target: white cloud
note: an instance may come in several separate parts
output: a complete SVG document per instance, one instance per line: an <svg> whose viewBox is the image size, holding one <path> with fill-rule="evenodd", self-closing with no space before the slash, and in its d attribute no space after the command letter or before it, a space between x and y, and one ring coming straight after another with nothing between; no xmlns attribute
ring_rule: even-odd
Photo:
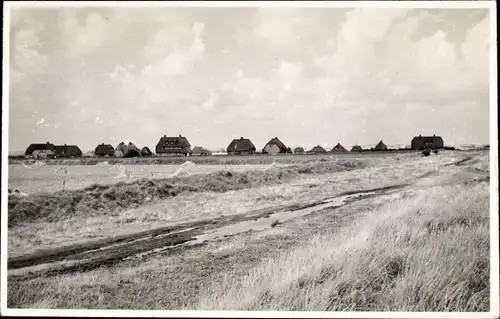
<svg viewBox="0 0 500 319"><path fill-rule="evenodd" d="M454 13L455 29L449 29L451 13L437 14L431 11L385 10L338 10L266 9L238 11L238 19L208 17L205 11L192 9L166 10L74 9L54 10L52 15L38 15L16 12L12 41L14 48L11 69L11 120L14 125L12 137L21 147L35 137L45 139L71 137L89 144L126 135L141 144L155 143L159 134L187 134L194 143L217 147L231 135L252 137L255 143L264 143L272 136L277 135L295 145L318 144L325 137L333 143L371 143L374 136L390 143L404 143L413 132L441 129L445 136L454 134L452 128L474 139L487 138L488 108L484 103L488 93L488 21L464 12ZM23 133L34 127L34 113L60 125L57 134L48 128L38 136ZM140 125L140 130L130 130L130 125ZM231 17L231 10L227 9L222 16Z"/></svg>

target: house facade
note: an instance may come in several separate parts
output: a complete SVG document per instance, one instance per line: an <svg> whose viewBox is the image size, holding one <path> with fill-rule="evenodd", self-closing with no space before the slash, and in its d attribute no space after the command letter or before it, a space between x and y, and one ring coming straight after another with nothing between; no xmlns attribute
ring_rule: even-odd
<svg viewBox="0 0 500 319"><path fill-rule="evenodd" d="M74 145L69 145L63 144L65 145L56 145L56 156L59 157L79 157L83 156L83 154L81 150L78 146Z"/></svg>
<svg viewBox="0 0 500 319"><path fill-rule="evenodd" d="M187 139L187 138L180 135L177 137L169 137L165 135L160 138L155 150L157 155L165 156L170 155L182 155L186 156L192 154L191 145Z"/></svg>
<svg viewBox="0 0 500 319"><path fill-rule="evenodd" d="M256 150L255 146L254 145L251 141L250 139L245 138L241 137L240 139L233 139L232 141L227 148L227 155L250 155L255 154Z"/></svg>
<svg viewBox="0 0 500 319"><path fill-rule="evenodd" d="M28 156L33 156L33 152L36 151L46 151L44 152L51 151L47 153L53 152L55 154L57 153L55 145L49 142L45 142L47 143L37 143L29 145L25 152L25 155Z"/></svg>
<svg viewBox="0 0 500 319"><path fill-rule="evenodd" d="M434 135L432 136L424 136L421 135L414 137L411 142L411 149L414 150L421 150L429 148L430 149L440 149L444 148L444 142L442 138L442 137Z"/></svg>
<svg viewBox="0 0 500 319"><path fill-rule="evenodd" d="M94 153L94 155L99 156L114 156L115 152L115 150L112 145L102 143L96 147Z"/></svg>
<svg viewBox="0 0 500 319"><path fill-rule="evenodd" d="M265 154L276 155L282 153L282 154L287 153L288 153L288 149L284 143L276 137L274 137L267 143L263 149L262 153Z"/></svg>
<svg viewBox="0 0 500 319"><path fill-rule="evenodd" d="M204 148L200 146L197 146L192 149L192 155L197 156L208 156L212 155L212 153L211 151Z"/></svg>

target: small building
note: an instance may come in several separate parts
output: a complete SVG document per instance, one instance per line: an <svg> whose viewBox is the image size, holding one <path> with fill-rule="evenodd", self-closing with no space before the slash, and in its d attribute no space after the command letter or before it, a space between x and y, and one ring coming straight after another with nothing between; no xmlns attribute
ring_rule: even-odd
<svg viewBox="0 0 500 319"><path fill-rule="evenodd" d="M130 142L126 143L122 142L118 144L118 145L115 149L115 156L118 157L137 157L141 156L141 152L139 148L136 147L134 143Z"/></svg>
<svg viewBox="0 0 500 319"><path fill-rule="evenodd" d="M351 152L362 152L363 150L361 146L357 145L356 145L351 148Z"/></svg>
<svg viewBox="0 0 500 319"><path fill-rule="evenodd" d="M55 145L51 143L47 142L45 143L37 143L29 145L25 152L25 155L28 156L33 156L33 152L36 151L50 151L54 153L55 154L57 153Z"/></svg>
<svg viewBox="0 0 500 319"><path fill-rule="evenodd" d="M56 148L56 156L59 157L79 157L83 156L83 154L81 150L78 146L74 145L69 145L63 144L65 145L57 145Z"/></svg>
<svg viewBox="0 0 500 319"><path fill-rule="evenodd" d="M331 152L336 153L346 153L348 152L347 149L345 149L339 142L331 151Z"/></svg>
<svg viewBox="0 0 500 319"><path fill-rule="evenodd" d="M182 155L186 156L192 154L191 146L186 137L180 135L177 137L168 137L165 135L161 137L156 147L156 154L161 156L172 155Z"/></svg>
<svg viewBox="0 0 500 319"><path fill-rule="evenodd" d="M305 151L303 147L296 147L293 151L293 153L298 155L305 154Z"/></svg>
<svg viewBox="0 0 500 319"><path fill-rule="evenodd" d="M377 151L384 151L388 150L388 147L384 144L382 140L375 146L374 150Z"/></svg>
<svg viewBox="0 0 500 319"><path fill-rule="evenodd" d="M40 150L34 150L32 154L33 158L38 159L46 159L50 158L53 159L57 157L57 153L54 150L50 149L44 149Z"/></svg>
<svg viewBox="0 0 500 319"><path fill-rule="evenodd" d="M434 135L432 136L424 136L421 135L414 137L411 142L411 148L412 150L433 149L440 149L444 148L444 142L442 138L442 137Z"/></svg>
<svg viewBox="0 0 500 319"><path fill-rule="evenodd" d="M265 154L276 155L282 153L288 153L289 150L283 142L276 137L274 137L267 143L263 149L262 153Z"/></svg>
<svg viewBox="0 0 500 319"><path fill-rule="evenodd" d="M108 144L101 143L95 148L94 155L99 156L114 156L115 152L115 150L112 145Z"/></svg>
<svg viewBox="0 0 500 319"><path fill-rule="evenodd" d="M307 153L314 154L325 154L327 153L325 149L319 145L318 145L314 147Z"/></svg>
<svg viewBox="0 0 500 319"><path fill-rule="evenodd" d="M253 143L252 143L250 139L245 138L241 137L240 139L233 139L232 141L227 148L227 154L230 155L250 155L255 154L256 150L256 149Z"/></svg>
<svg viewBox="0 0 500 319"><path fill-rule="evenodd" d="M153 152L146 146L141 149L141 156L152 156L153 154Z"/></svg>
<svg viewBox="0 0 500 319"><path fill-rule="evenodd" d="M212 153L211 151L204 148L200 146L195 146L192 151L192 155L199 156L208 156L212 155Z"/></svg>
<svg viewBox="0 0 500 319"><path fill-rule="evenodd" d="M136 145L131 142L130 142L126 145L127 147L126 152L123 153L123 157L139 157L142 155L141 151Z"/></svg>

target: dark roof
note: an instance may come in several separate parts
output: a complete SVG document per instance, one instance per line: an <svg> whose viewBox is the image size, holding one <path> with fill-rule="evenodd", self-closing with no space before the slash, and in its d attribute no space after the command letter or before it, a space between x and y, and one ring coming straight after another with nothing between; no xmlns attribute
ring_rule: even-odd
<svg viewBox="0 0 500 319"><path fill-rule="evenodd" d="M347 151L339 142L332 150L332 152L347 152Z"/></svg>
<svg viewBox="0 0 500 319"><path fill-rule="evenodd" d="M192 149L192 151L193 153L198 154L212 154L212 152L211 151L204 148L200 146L197 146Z"/></svg>
<svg viewBox="0 0 500 319"><path fill-rule="evenodd" d="M153 154L151 150L146 146L144 147L143 147L141 151L141 155L145 156L149 156Z"/></svg>
<svg viewBox="0 0 500 319"><path fill-rule="evenodd" d="M32 153L36 150L50 150L56 152L56 148L54 144L47 142L45 143L36 143L29 145L27 149L26 150L25 155L32 155Z"/></svg>
<svg viewBox="0 0 500 319"><path fill-rule="evenodd" d="M426 136L418 135L420 136L416 136L411 140L414 141L420 140L424 142L433 142L435 140L439 140L443 141L442 137L440 136L435 136L437 135L431 136Z"/></svg>
<svg viewBox="0 0 500 319"><path fill-rule="evenodd" d="M294 153L303 152L304 152L304 148L302 147L297 147L294 149Z"/></svg>
<svg viewBox="0 0 500 319"><path fill-rule="evenodd" d="M361 146L357 145L356 145L352 147L351 152L360 151L362 151L363 150Z"/></svg>
<svg viewBox="0 0 500 319"><path fill-rule="evenodd" d="M326 150L322 147L319 145L318 145L314 147L308 152L313 153L326 153Z"/></svg>
<svg viewBox="0 0 500 319"><path fill-rule="evenodd" d="M382 139L375 147L374 149L377 150L386 150L387 148L387 146L383 143Z"/></svg>
<svg viewBox="0 0 500 319"><path fill-rule="evenodd" d="M286 152L287 150L287 148L285 144L280 140L276 137L274 137L264 146L264 150L268 145L272 145L273 144L279 147L281 152Z"/></svg>
<svg viewBox="0 0 500 319"><path fill-rule="evenodd" d="M241 137L240 139L233 139L232 141L227 148L227 152L233 152L238 151L242 152L249 151L255 151L256 149L254 145L251 141L250 139L245 138Z"/></svg>
<svg viewBox="0 0 500 319"><path fill-rule="evenodd" d="M66 145L57 145L55 146L57 155L60 156L80 156L83 154L81 150L78 146L74 145L68 145L64 144Z"/></svg>
<svg viewBox="0 0 500 319"><path fill-rule="evenodd" d="M101 156L108 155L114 155L115 150L112 145L102 143L96 147L94 153L96 155L103 155Z"/></svg>
<svg viewBox="0 0 500 319"><path fill-rule="evenodd" d="M167 153L191 153L191 145L187 139L187 138L180 135L177 137L169 137L165 135L159 139L159 141L156 146L156 154Z"/></svg>

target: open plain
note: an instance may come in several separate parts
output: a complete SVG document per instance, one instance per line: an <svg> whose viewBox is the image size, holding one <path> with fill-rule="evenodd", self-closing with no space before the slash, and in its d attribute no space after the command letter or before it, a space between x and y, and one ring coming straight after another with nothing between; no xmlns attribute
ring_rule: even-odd
<svg viewBox="0 0 500 319"><path fill-rule="evenodd" d="M180 163L167 165L136 163L99 163L81 166L39 162L9 164L9 189L18 188L23 194L9 195L8 228L8 308L170 309L237 310L435 311L489 311L489 155L487 151L461 152L443 151L425 158L419 153L357 154L316 156L242 157L229 160L223 157L186 158Z"/></svg>

